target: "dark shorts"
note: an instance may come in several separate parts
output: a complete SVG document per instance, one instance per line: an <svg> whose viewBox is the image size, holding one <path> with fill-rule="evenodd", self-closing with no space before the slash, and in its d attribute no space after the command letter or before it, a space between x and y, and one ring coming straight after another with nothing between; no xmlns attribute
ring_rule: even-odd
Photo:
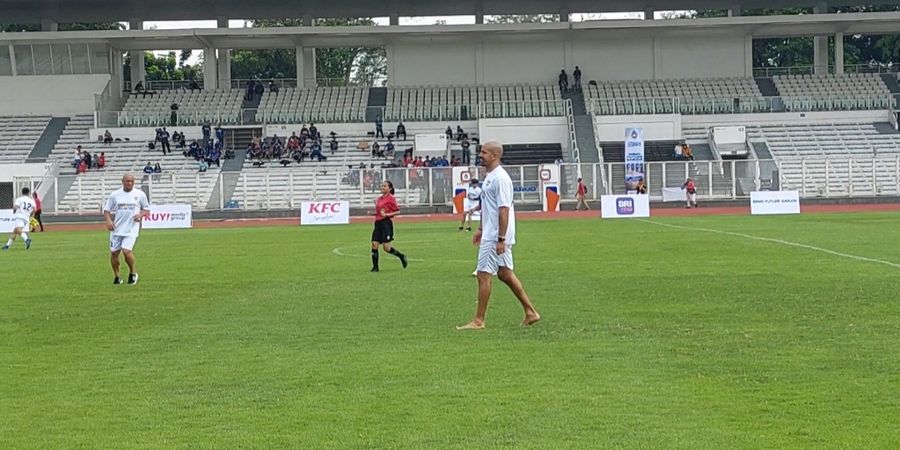
<svg viewBox="0 0 900 450"><path fill-rule="evenodd" d="M386 243L393 241L394 236L392 220L388 219L384 219L375 222L371 242Z"/></svg>

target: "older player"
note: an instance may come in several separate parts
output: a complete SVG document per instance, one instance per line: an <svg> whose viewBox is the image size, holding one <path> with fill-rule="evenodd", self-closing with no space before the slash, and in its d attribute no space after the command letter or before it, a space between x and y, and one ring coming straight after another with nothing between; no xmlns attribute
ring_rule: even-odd
<svg viewBox="0 0 900 450"><path fill-rule="evenodd" d="M473 243L479 245L477 272L478 288L478 304L475 319L457 329L482 329L485 325L485 317L492 287L492 276L496 274L511 290L523 307L525 315L522 325L529 326L539 321L541 317L532 304L520 281L513 270L513 260L512 249L516 241L515 213L513 206L513 183L507 172L500 165L503 149L498 142L488 142L483 145L480 152L481 161L488 172L482 183L481 212L481 225L473 238Z"/></svg>
<svg viewBox="0 0 900 450"><path fill-rule="evenodd" d="M122 179L122 188L111 194L103 209L107 229L110 231L110 247L111 265L115 276L113 284L122 284L119 268L120 262L119 254L124 254L126 263L129 269L127 284L132 285L136 284L138 280L138 275L135 269L135 256L132 252L140 231L142 219L149 214L149 202L143 191L134 189L134 175L126 174Z"/></svg>

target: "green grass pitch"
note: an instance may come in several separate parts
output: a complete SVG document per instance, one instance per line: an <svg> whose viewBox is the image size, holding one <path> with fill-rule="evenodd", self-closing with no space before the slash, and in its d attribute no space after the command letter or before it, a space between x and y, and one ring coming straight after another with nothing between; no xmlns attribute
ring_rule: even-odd
<svg viewBox="0 0 900 450"><path fill-rule="evenodd" d="M496 281L485 330L461 332L453 328L470 320L475 310L474 248L455 223L396 223L396 247L410 255L410 267L404 271L395 257L381 254L381 273L369 273L369 225L144 231L136 249L141 278L138 286L113 286L104 231L33 233L34 246L27 253L20 242L0 256L0 448L460 448L774 448L898 448L900 433L900 214L875 213L756 217L681 217L639 221L589 220L519 221L516 270L544 319L533 328L520 328L522 310L505 286Z"/></svg>

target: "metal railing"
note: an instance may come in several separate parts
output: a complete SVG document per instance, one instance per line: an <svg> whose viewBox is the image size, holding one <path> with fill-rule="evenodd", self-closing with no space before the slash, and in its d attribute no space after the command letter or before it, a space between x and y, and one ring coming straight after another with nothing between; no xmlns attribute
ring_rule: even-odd
<svg viewBox="0 0 900 450"><path fill-rule="evenodd" d="M571 100L566 100L565 104L567 121L569 134L570 146L572 153L573 162L577 164L581 163L577 140L577 136L574 119L574 114Z"/></svg>
<svg viewBox="0 0 900 450"><path fill-rule="evenodd" d="M607 99L593 99L588 102L588 108L591 113L597 115L681 114L691 115L708 114L739 114L756 113L868 110L885 110L890 108L896 100L889 95L870 95L868 96L820 96L738 97L720 98L708 97L704 98L658 97Z"/></svg>
<svg viewBox="0 0 900 450"><path fill-rule="evenodd" d="M814 74L816 66L812 65L805 65L801 66L781 67L759 67L753 68L753 77L770 77L778 75L799 75ZM873 63L869 64L844 64L844 73L891 73L900 72L900 65L891 63L886 64L878 63ZM836 73L835 66L829 65L826 71L831 74ZM824 70L826 66L821 66Z"/></svg>
<svg viewBox="0 0 900 450"><path fill-rule="evenodd" d="M370 207L379 194L381 180L391 180L394 184L399 202L405 206L446 206L452 203L453 189L450 168L348 168L344 164L303 162L290 168L283 168L274 162L262 168L247 167L241 172L200 173L183 171L154 175L140 175L136 185L148 194L152 203L186 203L198 210L238 209L243 210L276 209L296 209L303 200L346 200L356 207ZM900 153L888 156L845 158L805 158L801 159L649 162L645 164L645 178L651 200L663 200L662 188L681 187L687 177L694 178L701 200L747 198L754 190L798 190L802 198L833 197L900 196ZM54 177L19 177L14 180L17 188L27 186L45 192L44 211L48 213L98 213L105 197L120 186L121 173L58 175ZM597 200L601 194L625 194L625 163L600 163L596 164L561 164L559 190L564 202L574 202L576 173L587 183L590 200ZM536 205L541 203L539 166L506 166L514 183L516 203ZM233 186L233 195L226 199L224 186Z"/></svg>

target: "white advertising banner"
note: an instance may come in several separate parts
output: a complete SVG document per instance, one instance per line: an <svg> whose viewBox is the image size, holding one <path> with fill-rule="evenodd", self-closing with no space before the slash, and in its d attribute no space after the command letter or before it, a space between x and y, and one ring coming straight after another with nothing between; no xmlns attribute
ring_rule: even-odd
<svg viewBox="0 0 900 450"><path fill-rule="evenodd" d="M625 145L625 188L627 193L632 193L636 192L639 181L643 180L645 176L645 152L644 133L642 128L626 128Z"/></svg>
<svg viewBox="0 0 900 450"><path fill-rule="evenodd" d="M650 217L649 195L601 195L601 218L645 218Z"/></svg>
<svg viewBox="0 0 900 450"><path fill-rule="evenodd" d="M685 189L678 187L663 187L662 190L663 202L686 202L686 193Z"/></svg>
<svg viewBox="0 0 900 450"><path fill-rule="evenodd" d="M559 211L560 203L559 187L560 171L560 166L556 164L542 164L539 170L539 174L541 189L542 208L544 212L550 211L555 212Z"/></svg>
<svg viewBox="0 0 900 450"><path fill-rule="evenodd" d="M14 227L14 214L12 209L2 209L0 212L0 233L8 233L13 231ZM1 237L4 239L7 237Z"/></svg>
<svg viewBox="0 0 900 450"><path fill-rule="evenodd" d="M173 204L171 205L150 205L150 214L143 219L142 224L142 229L167 229L192 228L192 212L191 205L179 204Z"/></svg>
<svg viewBox="0 0 900 450"><path fill-rule="evenodd" d="M350 224L350 206L348 201L306 201L301 203L300 220L300 225Z"/></svg>
<svg viewBox="0 0 900 450"><path fill-rule="evenodd" d="M785 214L800 214L800 206L799 193L796 191L755 191L751 193L751 215L758 215Z"/></svg>

